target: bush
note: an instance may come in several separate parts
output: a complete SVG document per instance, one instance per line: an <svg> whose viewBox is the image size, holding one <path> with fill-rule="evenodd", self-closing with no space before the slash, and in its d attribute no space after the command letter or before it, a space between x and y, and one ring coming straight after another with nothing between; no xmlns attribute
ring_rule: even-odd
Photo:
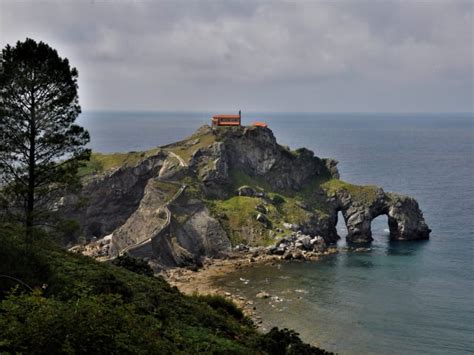
<svg viewBox="0 0 474 355"><path fill-rule="evenodd" d="M135 273L147 276L154 276L154 273L152 269L145 260L133 257L127 254L125 254L118 257L112 261L113 264L124 268Z"/></svg>
<svg viewBox="0 0 474 355"><path fill-rule="evenodd" d="M12 235L17 232L12 229L0 226L0 241L1 245L0 252L0 299L4 298L8 292L15 288L19 291L26 292L36 288L40 288L47 283L51 273L47 258L42 254L37 251L39 247L35 244L30 245L26 244L22 235Z"/></svg>
<svg viewBox="0 0 474 355"><path fill-rule="evenodd" d="M260 345L263 350L273 355L285 355L289 354L300 355L309 354L324 355L328 355L332 354L316 347L303 343L295 331L286 329L287 328L280 330L274 326L267 334L263 335Z"/></svg>
<svg viewBox="0 0 474 355"><path fill-rule="evenodd" d="M218 296L186 296L160 278L145 276L111 264L97 262L85 256L69 253L49 243L36 243L27 249L17 234L5 232L0 224L0 234L3 243L0 252L2 270L11 272L29 284L24 288L15 283L8 284L3 290L5 297L0 302L0 353L39 353L43 354L72 353L117 353L121 354L150 353L169 353L258 354L275 353L296 354L315 353L314 348L301 342L295 333L272 332L265 336L257 332L251 323L234 304Z"/></svg>
<svg viewBox="0 0 474 355"><path fill-rule="evenodd" d="M272 203L275 205L279 205L284 203L285 201L285 200L281 195L277 194L275 194L272 198Z"/></svg>
<svg viewBox="0 0 474 355"><path fill-rule="evenodd" d="M239 321L243 319L244 315L242 311L232 302L228 300L221 296L215 295L206 295L204 296L194 296L198 299L205 302L214 309L219 312L223 311Z"/></svg>
<svg viewBox="0 0 474 355"><path fill-rule="evenodd" d="M0 304L0 353L38 353L47 354L70 353L149 353L172 352L175 347L160 336L161 324L151 317L138 315L133 305L125 304L118 295L85 296L72 302L62 302L53 298L43 297L39 291L29 295L10 296Z"/></svg>

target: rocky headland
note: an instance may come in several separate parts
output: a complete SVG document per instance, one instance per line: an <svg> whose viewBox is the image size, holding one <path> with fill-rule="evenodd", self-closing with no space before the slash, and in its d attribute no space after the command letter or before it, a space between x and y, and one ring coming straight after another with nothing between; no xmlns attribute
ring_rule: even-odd
<svg viewBox="0 0 474 355"><path fill-rule="evenodd" d="M57 204L65 217L77 220L82 228L70 243L77 243L78 237L87 241L74 249L103 260L107 260L124 253L147 259L158 271L185 266L200 267L206 259L228 258L234 251L247 252L245 258L265 255L285 259L312 259L328 253L328 248L339 239L336 229L338 214L341 210L348 231L347 240L357 246L372 241L371 221L379 215L387 215L390 238L397 240L428 239L430 233L417 202L413 198L386 191L379 187L354 185L340 180L336 160L316 157L312 151L304 148L293 150L278 144L271 130L263 127L216 127L202 126L190 137L182 141L145 152L135 152L107 155L95 154L83 172L84 186L79 194L66 196Z"/></svg>

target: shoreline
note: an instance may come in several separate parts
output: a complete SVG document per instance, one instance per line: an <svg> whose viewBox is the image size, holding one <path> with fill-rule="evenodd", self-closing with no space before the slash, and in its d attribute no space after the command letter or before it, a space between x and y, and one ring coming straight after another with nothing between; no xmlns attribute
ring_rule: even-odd
<svg viewBox="0 0 474 355"><path fill-rule="evenodd" d="M242 310L245 315L251 319L259 330L264 331L267 329L262 329L263 319L259 314L255 302L241 295L234 294L217 285L215 280L224 275L239 270L257 265L275 265L288 261L277 255L254 255L248 252L234 252L226 258L220 259L204 259L203 267L197 270L193 270L188 268L176 268L165 270L157 274L165 279L170 285L178 288L180 292L186 295L219 295L235 303ZM340 251L337 247L332 247L320 255L304 260L298 260L298 262L316 262L327 256L338 253ZM261 291L261 298L270 298L271 296Z"/></svg>

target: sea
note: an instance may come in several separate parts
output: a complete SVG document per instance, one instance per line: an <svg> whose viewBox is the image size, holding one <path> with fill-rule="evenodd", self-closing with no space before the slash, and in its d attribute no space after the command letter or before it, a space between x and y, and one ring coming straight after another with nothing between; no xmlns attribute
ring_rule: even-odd
<svg viewBox="0 0 474 355"><path fill-rule="evenodd" d="M263 327L268 330L273 326L295 329L303 340L340 354L474 354L474 113L395 114L391 113L299 113L243 112L243 125L256 120L267 122L279 142L292 148L307 147L320 157L329 157L338 160L341 179L358 184L375 184L383 187L385 191L392 191L412 196L417 199L432 232L430 240L414 242L391 242L388 237L387 217L381 216L372 222L373 241L368 252L341 252L316 262L287 262L270 266L257 266L233 272L217 279L216 283L234 294L241 295L254 302L257 314L263 317ZM94 150L107 153L145 150L182 139L210 120L211 112L105 112L83 112L77 121L91 133L90 147ZM342 238L338 244L343 249L347 230L339 217L338 231ZM264 290L274 297L267 299L258 299L256 293Z"/></svg>

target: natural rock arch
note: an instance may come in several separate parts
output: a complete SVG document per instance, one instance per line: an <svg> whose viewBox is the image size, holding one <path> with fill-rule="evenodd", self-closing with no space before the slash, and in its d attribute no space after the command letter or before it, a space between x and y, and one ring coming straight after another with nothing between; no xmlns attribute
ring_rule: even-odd
<svg viewBox="0 0 474 355"><path fill-rule="evenodd" d="M371 199L362 199L355 196L345 189L338 190L332 197L331 201L335 209L335 217L341 210L347 229L347 241L354 243L366 243L373 240L371 226L373 220L381 215L386 215L391 239L398 240L407 240L428 239L431 231L426 224L422 213L416 200L412 198L393 193L386 193L379 187ZM337 223L337 216L335 220Z"/></svg>

